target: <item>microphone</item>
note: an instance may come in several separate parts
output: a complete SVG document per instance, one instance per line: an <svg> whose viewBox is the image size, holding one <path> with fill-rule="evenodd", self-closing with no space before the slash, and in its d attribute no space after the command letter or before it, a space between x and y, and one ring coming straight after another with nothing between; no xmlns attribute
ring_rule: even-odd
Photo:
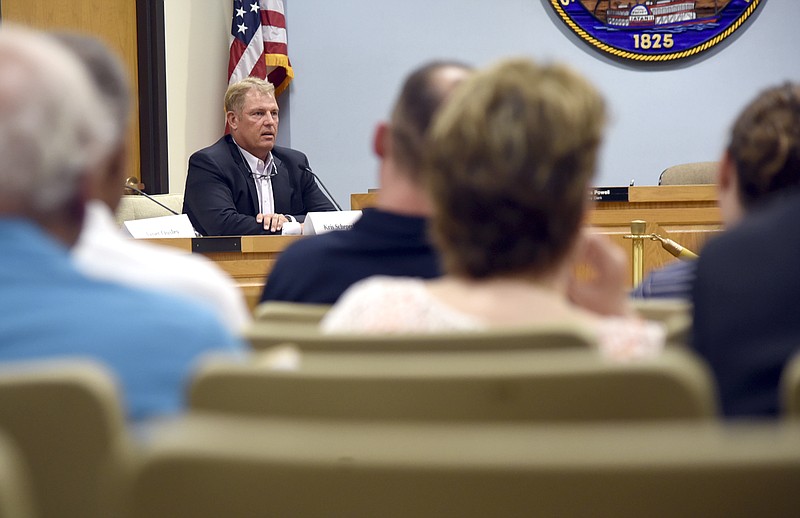
<svg viewBox="0 0 800 518"><path fill-rule="evenodd" d="M137 187L135 182L137 178L131 177L125 180L125 188L132 190L152 201L168 211L174 215L180 215L179 213L168 207L151 196L141 190Z"/></svg>
<svg viewBox="0 0 800 518"><path fill-rule="evenodd" d="M697 254L687 248L668 238L665 238L657 234L651 234L651 240L655 240L661 243L662 248L678 259L691 261L698 258Z"/></svg>
<svg viewBox="0 0 800 518"><path fill-rule="evenodd" d="M312 170L309 166L302 164L299 166L306 172L310 173L322 190L325 195L333 204L337 211L342 211L343 209L341 207L332 196L321 180L319 178Z"/></svg>

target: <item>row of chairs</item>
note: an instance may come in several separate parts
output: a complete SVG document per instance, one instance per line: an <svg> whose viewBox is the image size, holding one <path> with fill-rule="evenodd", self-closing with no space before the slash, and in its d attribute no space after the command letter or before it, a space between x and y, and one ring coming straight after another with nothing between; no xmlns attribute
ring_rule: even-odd
<svg viewBox="0 0 800 518"><path fill-rule="evenodd" d="M424 335L371 335L359 334L325 335L320 332L318 325L331 306L319 304L303 304L273 301L260 303L254 310L255 323L246 332L246 337L255 350L267 350L278 345L292 344L304 351L353 351L376 352L472 350L559 349L579 347L592 347L595 337L589 330L570 324L558 324L540 325L533 328L497 329L488 330L480 333ZM667 344L683 345L687 343L691 320L691 309L688 303L678 300L637 299L633 301L634 307L644 318L661 322L667 331Z"/></svg>
<svg viewBox="0 0 800 518"><path fill-rule="evenodd" d="M133 518L164 516L179 518L282 516L315 517L330 516L365 517L526 517L530 516L655 517L693 516L714 517L757 516L791 516L797 513L796 493L800 477L800 428L797 423L757 424L724 427L716 423L573 425L514 425L490 423L414 423L402 422L220 418L216 416L193 416L154 432L154 439L132 487Z"/></svg>
<svg viewBox="0 0 800 518"><path fill-rule="evenodd" d="M284 352L286 356L298 355L292 362L271 359L260 362L241 363L222 359L206 362L200 369L189 390L190 407L198 410L269 417L349 419L412 421L565 422L715 418L716 401L713 383L704 365L689 352L674 348L657 357L629 363L610 362L594 351L580 347L560 350L465 351L380 353L346 352L299 352L293 349Z"/></svg>
<svg viewBox="0 0 800 518"><path fill-rule="evenodd" d="M17 444L29 470L34 516L49 517L334 515L367 516L447 516L555 514L609 516L701 514L713 516L747 514L764 505L765 494L775 509L790 510L789 487L796 485L800 465L799 420L731 427L718 422L711 378L702 363L683 347L669 347L661 357L624 365L605 361L591 349L591 337L580 331L551 328L539 335L531 330L475 338L454 334L426 343L426 337L394 338L375 349L365 337L348 346L342 337L315 346L265 348L247 365L211 357L197 371L188 390L189 415L176 421L146 427L144 447L136 450L125 425L114 383L99 366L79 364L37 366L0 375L0 428ZM286 314L293 308L270 308L265 313L283 312L282 323L304 319ZM800 377L800 362L787 372L787 387ZM651 307L666 322L682 313ZM328 308L318 308L311 322L317 322ZM510 336L517 344L511 347L497 346ZM312 335L307 321L300 332ZM799 391L785 401L800 401ZM1 498L6 477L0 473ZM255 328L270 319L261 316ZM753 493L753 479L762 496Z"/></svg>
<svg viewBox="0 0 800 518"><path fill-rule="evenodd" d="M534 422L497 419L492 415L463 420L459 415L437 420L379 419L361 414L354 417L281 415L260 417L194 409L180 419L153 423L139 433L147 439L136 450L123 422L113 382L97 365L71 364L26 373L0 376L1 427L17 446L29 469L32 506L26 507L25 474L0 440L0 512L2 517L126 517L351 516L590 516L715 516L790 515L796 511L796 488L800 482L800 421L725 424L713 419L687 419L675 421ZM13 394L17 407L8 414L8 395Z"/></svg>
<svg viewBox="0 0 800 518"><path fill-rule="evenodd" d="M301 304L270 301L261 304L254 309L255 323L245 334L255 350L265 351L283 344L291 344L306 354L325 352L388 352L395 353L447 351L526 351L565 350L592 347L594 339L589 331L573 326L553 325L541 326L531 329L498 329L480 333L428 335L324 335L318 330L318 325L331 306L319 304ZM644 318L662 323L666 329L668 349L676 347L686 351L691 324L691 305L683 300L637 299L632 301L637 312ZM800 416L800 354L786 366L782 381L782 405L786 415ZM696 358L683 358L684 363L699 362ZM701 365L686 371L686 373L705 369ZM668 353L664 365L669 370L668 363L673 353ZM703 373L694 379L707 375Z"/></svg>

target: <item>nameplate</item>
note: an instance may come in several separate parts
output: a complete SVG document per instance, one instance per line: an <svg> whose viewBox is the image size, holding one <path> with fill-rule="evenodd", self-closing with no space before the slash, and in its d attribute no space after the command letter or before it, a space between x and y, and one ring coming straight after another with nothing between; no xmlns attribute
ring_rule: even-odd
<svg viewBox="0 0 800 518"><path fill-rule="evenodd" d="M595 187L590 188L589 197L590 201L599 202L629 202L629 187Z"/></svg>
<svg viewBox="0 0 800 518"><path fill-rule="evenodd" d="M348 211L310 212L306 215L303 226L303 235L314 235L323 234L331 231L346 230L351 229L356 221L361 217L362 211L358 210L352 210Z"/></svg>
<svg viewBox="0 0 800 518"><path fill-rule="evenodd" d="M186 214L174 215L125 221L122 226L132 238L139 239L178 238L194 238L196 234Z"/></svg>

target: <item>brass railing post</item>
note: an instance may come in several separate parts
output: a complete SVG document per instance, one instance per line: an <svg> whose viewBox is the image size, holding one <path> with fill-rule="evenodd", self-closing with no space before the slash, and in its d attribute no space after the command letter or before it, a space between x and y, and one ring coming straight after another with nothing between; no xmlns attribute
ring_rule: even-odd
<svg viewBox="0 0 800 518"><path fill-rule="evenodd" d="M642 281L644 273L644 240L649 240L651 236L645 234L646 228L646 222L642 220L633 220L631 223L631 234L623 236L626 239L632 239L632 277L633 287L636 287Z"/></svg>

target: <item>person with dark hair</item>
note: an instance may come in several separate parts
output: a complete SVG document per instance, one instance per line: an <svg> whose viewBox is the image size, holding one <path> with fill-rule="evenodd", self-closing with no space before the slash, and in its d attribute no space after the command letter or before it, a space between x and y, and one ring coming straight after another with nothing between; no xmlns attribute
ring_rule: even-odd
<svg viewBox="0 0 800 518"><path fill-rule="evenodd" d="M286 221L303 221L307 212L336 210L317 184L305 154L295 150L275 145L279 122L279 108L272 83L255 77L248 77L228 87L225 97L226 121L230 132L211 146L197 151L190 157L185 187L183 211L199 234L210 236L231 235L280 234Z"/></svg>
<svg viewBox="0 0 800 518"><path fill-rule="evenodd" d="M800 305L800 159L800 84L790 83L766 90L747 106L734 125L722 170L720 185L720 209L730 217L741 220L735 227L709 242L699 256L692 298L694 304L692 346L709 364L717 380L723 414L729 417L775 416L780 410L778 390L781 374L788 360L800 351L800 320L795 312Z"/></svg>
<svg viewBox="0 0 800 518"><path fill-rule="evenodd" d="M600 349L613 357L634 357L658 353L663 343L663 328L635 317L625 290L626 269L624 252L599 235L581 231L589 204L587 193L593 175L605 121L605 103L594 87L578 74L561 65L539 65L526 59L507 60L467 78L437 115L426 144L427 160L424 177L433 204L432 227L434 241L442 257L445 275L432 281L374 276L351 287L325 317L321 325L325 332L378 332L417 333L459 330L470 331L501 327L518 327L560 321L587 328L597 336ZM590 279L575 279L576 261L590 265L597 275Z"/></svg>
<svg viewBox="0 0 800 518"><path fill-rule="evenodd" d="M744 219L749 212L768 203L774 198L783 196L787 190L800 186L800 167L791 167L787 155L797 143L796 128L792 119L791 92L797 90L797 85L788 85L770 88L757 97L738 117L731 131L730 139L718 171L717 182L718 197L723 223L727 229L733 228ZM690 299L697 266L696 260L676 261L651 272L631 293L636 298L673 298Z"/></svg>
<svg viewBox="0 0 800 518"><path fill-rule="evenodd" d="M283 252L270 274L261 301L275 300L308 303L333 304L351 284L372 275L409 276L431 279L440 275L438 258L429 241L427 234L430 200L421 178L423 163L423 144L427 130L434 113L452 91L470 72L470 68L457 62L431 62L413 71L405 82L392 112L391 121L377 125L373 144L376 155L380 158L380 187L376 208L365 209L353 229L305 238L293 244Z"/></svg>

